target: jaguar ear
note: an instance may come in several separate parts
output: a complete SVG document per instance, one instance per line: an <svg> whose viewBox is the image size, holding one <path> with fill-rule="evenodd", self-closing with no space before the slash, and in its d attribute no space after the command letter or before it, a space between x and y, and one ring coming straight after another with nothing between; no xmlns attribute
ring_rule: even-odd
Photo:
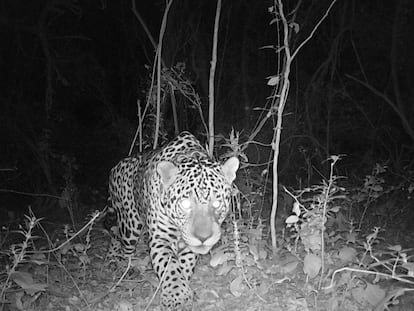
<svg viewBox="0 0 414 311"><path fill-rule="evenodd" d="M230 157L222 166L222 170L224 174L224 176L229 183L232 183L236 177L236 173L239 167L239 161L237 157Z"/></svg>
<svg viewBox="0 0 414 311"><path fill-rule="evenodd" d="M167 161L161 161L157 166L157 171L161 178L162 186L163 184L164 189L167 189L175 180L178 172L178 168L171 162Z"/></svg>

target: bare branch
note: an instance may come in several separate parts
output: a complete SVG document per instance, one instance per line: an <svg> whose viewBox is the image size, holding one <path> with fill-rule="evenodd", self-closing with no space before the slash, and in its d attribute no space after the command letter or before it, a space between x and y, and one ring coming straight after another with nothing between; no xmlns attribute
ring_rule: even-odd
<svg viewBox="0 0 414 311"><path fill-rule="evenodd" d="M145 22L139 13L136 8L136 4L135 0L131 0L132 6L132 10L134 14L140 23L148 37L155 50L157 50L157 45Z"/></svg>
<svg viewBox="0 0 414 311"><path fill-rule="evenodd" d="M405 115L404 111L403 111L389 98L383 93L378 90L371 85L350 75L346 74L345 76L359 83L364 86L368 89L374 94L381 98L382 99L393 109L400 119L403 127L406 133L410 136L411 140L413 140L414 142L414 130L411 126Z"/></svg>
<svg viewBox="0 0 414 311"><path fill-rule="evenodd" d="M165 32L168 15L170 9L173 2L173 0L169 0L166 5L164 13L160 30L158 47L157 50L157 99L156 120L153 149L156 149L158 144L158 139L160 122L160 118L161 110L160 111L161 103L161 69L162 61L161 63L162 57L162 45L163 39Z"/></svg>
<svg viewBox="0 0 414 311"><path fill-rule="evenodd" d="M214 141L214 84L215 72L217 60L217 49L218 33L219 23L221 8L221 0L218 0L217 3L215 19L213 40L212 57L210 69L209 86L209 131L208 135L209 139L209 153L211 157L213 155Z"/></svg>
<svg viewBox="0 0 414 311"><path fill-rule="evenodd" d="M311 32L309 36L303 41L293 53L292 55L292 59L294 59L301 48L312 38L316 31L329 14L333 6L336 2L338 0L333 0L329 7L328 8L325 13L319 21Z"/></svg>

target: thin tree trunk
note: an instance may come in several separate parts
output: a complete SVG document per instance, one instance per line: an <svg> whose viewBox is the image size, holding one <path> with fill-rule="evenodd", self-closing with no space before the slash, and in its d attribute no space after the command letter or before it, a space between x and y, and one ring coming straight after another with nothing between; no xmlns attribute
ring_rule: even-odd
<svg viewBox="0 0 414 311"><path fill-rule="evenodd" d="M209 121L208 119L209 125L209 134L208 132L209 140L209 152L210 156L213 156L214 140L214 104L215 100L214 95L214 82L215 72L217 60L217 49L218 33L220 16L221 8L221 0L218 0L217 3L215 19L213 40L212 57L210 69L209 86Z"/></svg>

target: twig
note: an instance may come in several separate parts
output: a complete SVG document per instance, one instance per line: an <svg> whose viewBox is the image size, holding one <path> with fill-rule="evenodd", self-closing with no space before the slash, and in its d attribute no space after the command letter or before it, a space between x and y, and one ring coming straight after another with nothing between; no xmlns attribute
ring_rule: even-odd
<svg viewBox="0 0 414 311"><path fill-rule="evenodd" d="M400 119L402 123L403 127L412 140L414 141L414 131L412 127L410 125L406 117L406 114L390 99L384 94L382 93L371 85L365 82L360 80L355 77L348 74L345 75L345 76L359 83L364 86L368 89L374 94L381 98L393 109Z"/></svg>
<svg viewBox="0 0 414 311"><path fill-rule="evenodd" d="M311 33L299 46L292 54L291 59L292 57L292 60L296 57L299 51L313 36L317 29L326 17L328 16L331 9L337 0L334 0L328 8L322 18L317 24L311 32ZM258 125L250 136L249 135L248 141L252 141L260 131L269 118L273 115L274 112L270 109L263 119L259 121L259 125ZM297 6L294 10L295 12L299 6L299 2ZM247 143L244 149L247 148L248 144ZM275 5L276 7L276 2Z"/></svg>
<svg viewBox="0 0 414 311"><path fill-rule="evenodd" d="M284 14L282 0L277 0L278 12L282 20L284 41L285 64L282 81L282 86L279 98L273 99L271 110L276 109L277 104L277 122L274 135L272 142L272 149L274 150L273 163L273 189L272 206L270 222L271 224L271 237L273 250L276 250L277 246L276 237L276 226L275 222L277 209L278 191L278 162L280 147L281 132L282 128L283 113L289 91L290 81L289 83L290 68L293 58L291 57L289 45L289 32L287 20ZM276 8L276 2L275 4L275 10Z"/></svg>
<svg viewBox="0 0 414 311"><path fill-rule="evenodd" d="M22 230L25 239L21 244L20 248L14 252L12 248L14 257L12 266L7 270L7 277L0 293L0 301L3 301L4 294L9 285L9 282L13 274L15 273L18 266L24 259L27 253L27 249L29 245L29 243L32 238L32 232L35 227L39 221L34 217L30 217L26 216L28 221L27 230ZM1 307L3 307L3 303L1 303ZM16 245L12 245L13 248ZM17 252L17 254L14 253Z"/></svg>
<svg viewBox="0 0 414 311"><path fill-rule="evenodd" d="M136 4L135 0L131 0L132 6L132 10L134 14L140 23L144 30L147 35L147 36L154 48L154 50L157 50L157 46L155 41L146 24L139 13L136 8Z"/></svg>
<svg viewBox="0 0 414 311"><path fill-rule="evenodd" d="M120 284L127 274L131 267L132 259L132 257L130 256L128 256L128 264L124 272L115 284L110 288L109 292L113 292L118 285Z"/></svg>
<svg viewBox="0 0 414 311"><path fill-rule="evenodd" d="M18 170L17 167L12 167L14 168L2 168L1 167L0 172L2 172L17 171Z"/></svg>
<svg viewBox="0 0 414 311"><path fill-rule="evenodd" d="M29 196L40 197L48 197L58 199L58 200L69 201L69 199L62 197L49 194L42 194L26 192L19 191L15 190L7 189L0 189L0 192L8 193L12 193Z"/></svg>
<svg viewBox="0 0 414 311"><path fill-rule="evenodd" d="M67 240L63 243L56 247L52 249L43 251L29 251L26 253L33 254L39 254L52 253L60 249L69 243L78 236L93 223L95 222L98 217L102 214L102 212L96 211L96 212L88 223L83 226L83 227Z"/></svg>
<svg viewBox="0 0 414 311"><path fill-rule="evenodd" d="M81 298L84 302L86 306L86 309L91 310L91 307L87 300L84 293L83 292L79 287L74 278L62 262L59 255L58 257L54 252L53 254L61 269L63 269L69 277L77 290ZM39 221L38 225L40 229L44 234L50 246L54 245L42 224ZM39 252L27 252L30 253L41 253ZM35 215L33 213L31 210L31 214Z"/></svg>
<svg viewBox="0 0 414 311"><path fill-rule="evenodd" d="M172 257L172 255L170 255L168 260L166 268L163 274L155 291L147 305L144 311L147 311L155 297L157 293L161 287L164 280L166 276L167 272L169 268Z"/></svg>
<svg viewBox="0 0 414 311"><path fill-rule="evenodd" d="M294 59L302 47L312 38L316 31L329 14L333 6L336 2L338 0L333 0L329 7L328 8L325 13L313 29L310 34L296 49L293 53L292 55L292 59Z"/></svg>
<svg viewBox="0 0 414 311"><path fill-rule="evenodd" d="M389 274L373 271L360 269L345 267L335 270L332 275L330 284L326 287L322 287L323 290L326 290L332 288L333 286L334 279L336 274L343 271L348 271L362 273L375 275L393 279L401 282L409 284L414 285L414 282L406 279L402 277L393 275L387 275Z"/></svg>
<svg viewBox="0 0 414 311"><path fill-rule="evenodd" d="M136 140L139 133L140 142L139 140L140 146L140 151L142 151L142 126L144 118L145 118L151 97L152 92L154 85L155 70L156 68L155 61L157 57L157 55L155 55L153 68L152 66L151 82L146 102L144 109L144 110L141 114L140 108L138 108L138 119L139 117L137 129L135 133L133 141L131 143L130 150L128 155L130 156L132 153L133 147L135 146ZM139 104L139 100L137 103Z"/></svg>
<svg viewBox="0 0 414 311"><path fill-rule="evenodd" d="M153 149L156 149L158 145L158 139L160 123L160 118L161 108L160 110L161 102L161 69L162 49L163 37L164 37L166 26L168 15L168 13L173 2L173 0L169 0L166 5L164 13L160 30L158 47L157 50L157 98L156 117L156 121L154 139Z"/></svg>
<svg viewBox="0 0 414 311"><path fill-rule="evenodd" d="M179 133L178 121L177 112L177 105L175 95L175 89L172 83L170 82L169 84L170 88L171 104L172 108L174 125L175 135L177 136Z"/></svg>
<svg viewBox="0 0 414 311"><path fill-rule="evenodd" d="M128 156L131 156L135 145L135 143L139 134L139 151L141 154L142 150L142 124L143 118L142 120L141 110L140 101L138 98L137 103L138 126L137 129L134 135L134 137L129 150Z"/></svg>
<svg viewBox="0 0 414 311"><path fill-rule="evenodd" d="M339 158L340 157L331 157L330 172L330 176L327 187L326 188L324 187L325 194L323 199L323 203L321 223L321 264L320 278L318 284L318 289L320 289L322 285L323 276L325 272L325 222L327 211L327 207L329 200L329 199L335 178L334 173L334 167Z"/></svg>
<svg viewBox="0 0 414 311"><path fill-rule="evenodd" d="M337 0L333 0L323 16L313 29L308 37L291 53L289 46L289 25L284 14L282 0L274 0L274 8L278 11L274 14L279 14L281 21L282 19L283 33L283 47L277 50L278 54L283 50L285 57L284 62L283 75L280 80L283 82L281 87L279 82L275 88L272 104L267 115L267 119L277 108L277 122L273 139L272 140L272 147L274 151L273 164L273 185L272 208L270 221L271 225L271 236L273 249L276 250L276 233L275 222L277 207L278 185L278 162L282 124L283 113L289 91L290 83L289 79L291 63L297 55L300 50L313 36L316 31L329 14L331 9ZM278 95L278 90L280 90L280 95Z"/></svg>
<svg viewBox="0 0 414 311"><path fill-rule="evenodd" d="M213 38L212 57L210 69L209 84L209 130L208 134L209 140L209 153L211 157L213 155L214 141L214 83L215 73L217 61L217 50L218 32L220 16L221 9L221 5L222 1L221 0L217 0L217 4L215 17L214 32Z"/></svg>

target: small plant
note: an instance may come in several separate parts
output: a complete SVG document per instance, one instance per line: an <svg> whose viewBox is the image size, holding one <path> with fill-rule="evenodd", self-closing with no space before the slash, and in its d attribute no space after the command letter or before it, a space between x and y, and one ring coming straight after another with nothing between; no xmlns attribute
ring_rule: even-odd
<svg viewBox="0 0 414 311"><path fill-rule="evenodd" d="M300 248L304 249L306 253L304 260L304 271L311 279L315 277L321 272L321 280L324 272L325 244L326 242L335 238L335 231L329 231L327 227L327 221L331 218L335 218L342 208L338 201L345 198L344 195L345 190L337 185L338 177L333 174L335 164L341 158L338 156L330 156L331 165L330 176L327 181L322 181L322 184L313 186L300 191L298 195L294 196L295 200L293 211L294 215L289 216L286 220L287 228L291 229L289 239L294 244L288 244L287 248L296 255L299 255ZM307 193L307 198L304 197Z"/></svg>
<svg viewBox="0 0 414 311"><path fill-rule="evenodd" d="M6 275L5 281L3 282L0 295L1 305L2 309L6 301L13 296L15 300L15 304L23 310L32 303L37 300L40 295L46 290L47 284L35 282L32 274L26 271L19 271L18 268L23 265L32 262L39 264L44 263L40 260L36 259L36 255L32 257L29 253L31 250L31 245L36 238L33 234L33 230L40 223L41 219L36 218L30 210L30 216L25 215L25 226L16 231L23 236L23 241L20 243L10 245L10 250L5 254L9 257L10 263L6 267L4 274ZM11 295L7 295L9 291L14 285L18 286L17 290L14 290ZM23 303L22 298L24 294L29 295L30 299Z"/></svg>
<svg viewBox="0 0 414 311"><path fill-rule="evenodd" d="M23 242L12 244L9 250L3 253L7 258L9 264L6 265L5 272L0 273L1 284L0 301L0 311L6 303L12 303L20 310L27 310L31 308L33 303L37 302L38 298L47 290L56 292L54 288L49 288L48 284L43 282L39 282L39 278L49 280L50 275L48 273L51 267L45 255L52 253L55 257L59 267L65 271L73 282L85 304L88 305L88 303L77 285L75 280L70 274L64 263L68 262L65 257L72 256L78 259L82 274L83 279L86 278L89 265L90 259L87 253L91 246L91 231L94 223L101 213L95 213L87 224L82 229L75 233L70 233L69 227L66 226L64 231L66 239L63 243L55 247L41 224L41 219L37 218L30 209L28 216L25 216L25 224L16 232L23 236ZM32 233L36 227L43 231L50 244L51 249L39 251L36 247L35 243L38 237ZM85 243L73 243L73 240L79 236L86 229L86 234ZM48 266L46 270L37 268L44 265Z"/></svg>
<svg viewBox="0 0 414 311"><path fill-rule="evenodd" d="M368 209L372 203L378 200L382 195L386 193L384 186L386 180L381 176L386 172L387 166L381 165L377 163L373 169L371 174L365 176L363 185L356 194L353 199L358 203L364 203L364 209L361 217L359 223L358 229L360 230L362 226L365 217Z"/></svg>
<svg viewBox="0 0 414 311"><path fill-rule="evenodd" d="M61 198L59 202L60 207L67 210L70 216L71 222L74 229L76 230L74 210L75 211L79 209L78 202L78 189L74 182L74 178L75 172L79 169L75 158L64 155L55 155L55 157L59 159L63 168L63 176L65 183L65 185L61 193Z"/></svg>
<svg viewBox="0 0 414 311"><path fill-rule="evenodd" d="M391 245L382 250L380 246L381 240L379 236L382 230L378 227L374 227L372 232L367 235L362 243L362 247L357 248L363 250L362 256L358 256L357 249L352 247L345 246L339 251L338 256L341 264L353 265L349 267L338 268L332 273L330 285L322 289L332 294L330 301L331 308L335 310L343 310L354 309L357 305L368 309L383 310L389 310L390 306L398 304L398 298L408 292L413 292L412 286L414 285L412 278L414 271L414 263L409 260L408 250L404 250L400 245ZM392 289L387 290L379 285L380 280L392 279L396 282ZM356 264L359 268L353 268ZM336 275L341 275L337 279Z"/></svg>
<svg viewBox="0 0 414 311"><path fill-rule="evenodd" d="M229 222L225 233L222 239L222 245L214 249L211 254L210 264L213 268L220 266L218 273L220 275L229 275L232 279L230 283L230 291L234 296L239 297L246 288L251 288L255 278L255 269L248 269L251 267L262 268L260 261L266 258L268 253L265 247L267 242L263 235L264 226L260 221L255 226L252 221L246 222L242 220L238 221L234 220L231 223Z"/></svg>
<svg viewBox="0 0 414 311"><path fill-rule="evenodd" d="M93 225L92 223L87 229L85 239L85 243L69 243L63 246L60 250L60 255L67 257L71 255L79 260L79 266L82 272L81 275L83 279L86 279L87 273L88 268L91 261L89 256L87 252L91 247L91 240L90 238ZM70 240L75 234L75 233L71 231L68 225L64 225L64 232L66 240Z"/></svg>
<svg viewBox="0 0 414 311"><path fill-rule="evenodd" d="M264 250L263 231L263 225L260 218L256 222L252 210L254 208L258 208L257 203L261 201L263 196L263 179L255 183L248 168L244 168L243 172L246 174L245 178L241 178L241 186L246 194L243 194L235 185L233 191L233 219L227 222L226 230L222 240L222 245L213 251L210 263L213 267L218 265L227 264L234 261L235 266L229 265L226 274L234 267L242 268L244 264L251 265L257 264L257 260L265 258L268 253ZM226 147L230 150L220 156L221 160L234 156L238 156L242 161L242 163L247 163L248 159L246 155L242 150L242 146L239 142L240 132L235 132L233 128L228 139L221 135L217 135L220 142L220 147ZM242 217L247 214L247 221Z"/></svg>
<svg viewBox="0 0 414 311"><path fill-rule="evenodd" d="M236 133L233 128L229 134L229 138L224 137L224 135L220 134L217 135L217 139L220 143L220 147L226 147L231 150L229 150L222 155L220 157L221 160L229 158L233 156L239 157L242 163L248 163L248 159L246 154L243 151L243 150L245 146L244 145L240 143L240 134L237 130Z"/></svg>
<svg viewBox="0 0 414 311"><path fill-rule="evenodd" d="M291 229L287 247L297 258L303 258L303 269L310 281L319 275L318 287L307 281L307 288L317 294L322 290L331 295L328 304L331 310L352 310L360 306L368 309L383 310L388 310L389 306L396 304L399 297L412 290L409 286L402 286L392 290L385 290L378 282L384 279L392 279L402 284L413 285L412 277L414 266L407 251L399 245L383 246L380 235L383 230L379 227L375 227L361 240L359 230L352 221L348 222L342 219L344 210L350 202L344 189L337 185L338 178L333 174L333 169L338 157L331 157L331 172L328 180L319 185L304 189L296 196L292 215L286 219L287 226ZM363 216L368 206L389 191L393 187L385 187L385 179L379 175L385 173L385 168L381 166L376 166L372 174L365 178L364 187L359 191L360 196L350 198L361 199L365 202ZM322 287L330 278L330 285ZM334 271L331 275L329 271Z"/></svg>

